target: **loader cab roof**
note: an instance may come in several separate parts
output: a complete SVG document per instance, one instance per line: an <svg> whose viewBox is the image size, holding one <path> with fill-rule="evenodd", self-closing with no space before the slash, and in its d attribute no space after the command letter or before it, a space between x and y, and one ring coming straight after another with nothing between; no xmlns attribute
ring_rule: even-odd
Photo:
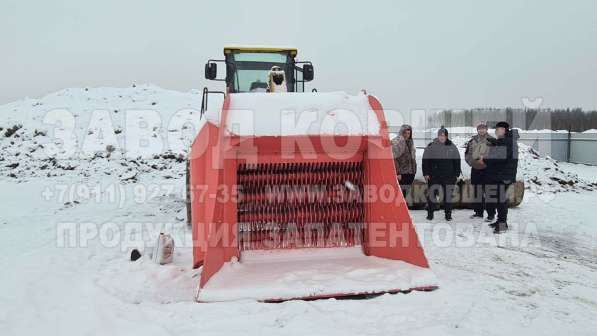
<svg viewBox="0 0 597 336"><path fill-rule="evenodd" d="M288 53L294 57L298 54L298 49L293 47L271 46L247 45L229 45L224 47L224 55L229 54L235 52L254 52L259 53L257 52L266 53L270 52L279 53Z"/></svg>

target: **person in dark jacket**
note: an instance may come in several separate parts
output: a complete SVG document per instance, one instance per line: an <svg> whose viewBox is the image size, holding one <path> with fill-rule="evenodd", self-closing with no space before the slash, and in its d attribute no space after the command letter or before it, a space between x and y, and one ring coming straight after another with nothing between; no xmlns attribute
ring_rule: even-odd
<svg viewBox="0 0 597 336"><path fill-rule="evenodd" d="M465 160L471 168L470 180L473 191L473 203L474 213L470 219L482 218L486 209L488 216L486 221L493 222L495 217L495 207L486 207L486 186L487 182L486 169L486 164L481 163L480 159L487 156L490 144L496 139L487 133L488 129L486 122L482 121L477 124L477 135L473 136L466 145Z"/></svg>
<svg viewBox="0 0 597 336"><path fill-rule="evenodd" d="M433 220L434 212L437 207L437 197L439 193L443 200L443 204L445 213L445 219L449 221L452 220L452 200L457 180L461 173L460 156L458 149L448 137L448 131L443 126L438 131L438 137L426 147L424 151L422 167L424 176L428 184L428 191L427 195L428 205L428 220Z"/></svg>
<svg viewBox="0 0 597 336"><path fill-rule="evenodd" d="M494 229L494 233L502 233L508 229L507 218L508 213L507 194L508 189L515 181L517 173L518 163L518 148L517 141L519 137L517 130L512 130L507 122L502 121L496 124L496 139L490 147L487 156L480 161L487 165L488 191L488 206L497 208L497 222L490 224Z"/></svg>

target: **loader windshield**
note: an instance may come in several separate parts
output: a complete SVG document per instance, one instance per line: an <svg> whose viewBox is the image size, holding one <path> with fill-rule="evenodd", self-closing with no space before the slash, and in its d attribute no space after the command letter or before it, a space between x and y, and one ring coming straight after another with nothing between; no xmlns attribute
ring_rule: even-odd
<svg viewBox="0 0 597 336"><path fill-rule="evenodd" d="M234 52L228 58L228 64L232 66L231 80L232 92L262 92L267 91L268 75L273 66L277 66L285 71L287 80L288 91L292 91L293 84L292 80L293 76L292 57L286 52Z"/></svg>

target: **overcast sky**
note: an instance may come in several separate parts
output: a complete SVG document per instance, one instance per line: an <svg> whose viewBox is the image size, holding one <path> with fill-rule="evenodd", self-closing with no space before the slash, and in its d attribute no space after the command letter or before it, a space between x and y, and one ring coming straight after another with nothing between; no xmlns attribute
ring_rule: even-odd
<svg viewBox="0 0 597 336"><path fill-rule="evenodd" d="M0 105L24 97L39 97L66 87L101 86L127 86L133 83L152 83L167 88L185 91L205 86L203 67L207 58L221 58L223 44L233 42L255 44L277 44L298 46L300 59L314 61L316 78L310 86L322 91L341 90L354 93L363 88L378 96L386 108L397 109L430 108L457 108L491 106L521 106L521 97L543 97L546 107L578 106L597 110L597 3L591 0L555 1L530 1L512 0L490 1L346 1L285 1L111 0L93 1L71 0L1 0L0 7Z"/></svg>

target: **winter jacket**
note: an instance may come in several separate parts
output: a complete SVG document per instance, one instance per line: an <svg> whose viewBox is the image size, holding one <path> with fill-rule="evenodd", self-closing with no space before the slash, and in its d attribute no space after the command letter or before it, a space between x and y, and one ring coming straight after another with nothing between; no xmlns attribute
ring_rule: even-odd
<svg viewBox="0 0 597 336"><path fill-rule="evenodd" d="M431 176L431 179L438 182L445 181L455 181L461 173L461 159L458 149L453 142L448 139L445 143L441 143L437 138L426 147L423 157L423 176Z"/></svg>
<svg viewBox="0 0 597 336"><path fill-rule="evenodd" d="M513 183L516 179L518 163L518 147L517 143L519 136L517 130L508 130L504 137L491 141L492 145L489 149L487 156L484 160L487 166L487 178L492 182Z"/></svg>
<svg viewBox="0 0 597 336"><path fill-rule="evenodd" d="M478 135L474 135L469 141L466 146L465 156L465 160L472 168L481 170L486 168L485 164L478 161L481 156L486 157L490 146L493 141L496 139L489 135L482 137Z"/></svg>
<svg viewBox="0 0 597 336"><path fill-rule="evenodd" d="M392 148L396 170L398 174L416 174L417 167L416 160L416 148L412 139L412 128L407 125L403 125L400 130L399 136L392 140ZM411 129L411 137L407 140L404 136L404 131L407 129Z"/></svg>

